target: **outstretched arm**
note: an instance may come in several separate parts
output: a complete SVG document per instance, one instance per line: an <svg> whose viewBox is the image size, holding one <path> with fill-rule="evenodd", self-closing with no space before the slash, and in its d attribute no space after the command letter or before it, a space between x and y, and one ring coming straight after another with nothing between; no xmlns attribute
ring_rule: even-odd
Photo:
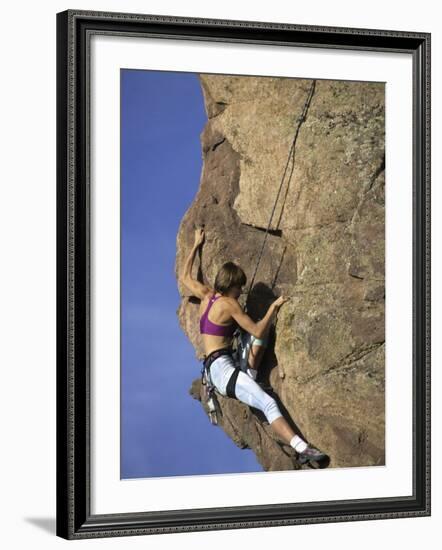
<svg viewBox="0 0 442 550"><path fill-rule="evenodd" d="M195 296L202 300L211 290L211 289L197 280L192 278L192 268L194 259L196 252L204 239L204 231L201 227L195 230L195 242L185 262L182 273L180 277L180 282Z"/></svg>
<svg viewBox="0 0 442 550"><path fill-rule="evenodd" d="M285 298L281 296L272 303L268 309L264 317L259 321L255 322L244 312L239 304L236 300L232 299L229 300L230 314L240 326L242 328L257 338L263 338L273 315L279 308L283 304L290 298Z"/></svg>

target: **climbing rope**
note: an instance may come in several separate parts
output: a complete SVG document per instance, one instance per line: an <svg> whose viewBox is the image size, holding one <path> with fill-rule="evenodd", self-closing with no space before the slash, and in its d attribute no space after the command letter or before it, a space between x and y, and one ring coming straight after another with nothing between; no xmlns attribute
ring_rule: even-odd
<svg viewBox="0 0 442 550"><path fill-rule="evenodd" d="M258 259L246 296L246 302L245 311L247 307L247 301L252 288L253 288L254 281L259 267L265 246L268 234L276 207L288 168L290 160L294 151L299 132L301 125L305 120L315 88L316 80L313 80L306 100L304 105L302 113L297 120L298 124L294 136L289 152L287 161L275 201L273 207L263 241Z"/></svg>

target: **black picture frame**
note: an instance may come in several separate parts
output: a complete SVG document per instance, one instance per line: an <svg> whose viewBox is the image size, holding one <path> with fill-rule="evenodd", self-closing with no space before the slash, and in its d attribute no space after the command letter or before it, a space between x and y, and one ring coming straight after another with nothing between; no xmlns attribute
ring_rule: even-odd
<svg viewBox="0 0 442 550"><path fill-rule="evenodd" d="M109 13L69 10L57 14L57 521L56 534L67 539L75 539L210 530L425 516L430 515L430 33L323 27L265 22L177 17L173 16ZM168 39L217 41L359 50L411 54L413 62L413 392L413 496L403 497L234 507L95 515L90 511L90 300L89 277L90 260L89 227L90 222L88 158L89 139L88 118L88 42L94 33L98 34L164 37Z"/></svg>

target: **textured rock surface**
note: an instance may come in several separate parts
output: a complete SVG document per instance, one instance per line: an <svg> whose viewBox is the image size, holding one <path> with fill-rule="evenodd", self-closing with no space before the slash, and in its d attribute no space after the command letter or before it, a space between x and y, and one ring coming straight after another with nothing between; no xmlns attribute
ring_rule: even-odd
<svg viewBox="0 0 442 550"><path fill-rule="evenodd" d="M280 309L259 378L278 396L286 416L308 440L329 454L332 467L377 465L384 464L384 144L384 84L376 83L207 75L200 75L208 121L200 137L204 162L198 194L182 220L177 238L176 274L180 270L193 242L194 225L205 224L206 238L192 274L211 286L218 268L229 259L242 266L250 282L281 180L283 184L252 294L247 305L248 313L257 320L275 297L282 294L293 298ZM221 426L238 446L252 448L265 470L283 470L295 467L290 452L276 441L263 416L234 400L219 398L223 414ZM199 361L204 353L198 330L198 300L187 295L184 287L179 286L182 299L178 312L180 324L195 348ZM199 380L195 380L189 393L201 400ZM299 119L312 87L313 94L304 121ZM288 156L298 123L299 128L294 155Z"/></svg>

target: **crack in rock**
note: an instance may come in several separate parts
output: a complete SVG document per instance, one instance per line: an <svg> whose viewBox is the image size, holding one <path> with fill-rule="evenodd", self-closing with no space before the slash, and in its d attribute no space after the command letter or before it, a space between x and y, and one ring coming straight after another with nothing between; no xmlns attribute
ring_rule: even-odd
<svg viewBox="0 0 442 550"><path fill-rule="evenodd" d="M268 232L268 234L273 235L278 237L282 237L282 230L278 229L273 229L269 228L269 229L249 223L245 222L240 222L245 226L250 227L259 231L266 232Z"/></svg>
<svg viewBox="0 0 442 550"><path fill-rule="evenodd" d="M371 353L380 347L385 344L385 340L380 342L377 342L368 346L364 346L358 349L351 352L347 355L342 358L338 361L332 366L325 371L316 374L308 378L302 380L305 385L306 384L319 377L323 377L333 372L339 372L347 369L364 358L367 355Z"/></svg>
<svg viewBox="0 0 442 550"><path fill-rule="evenodd" d="M222 139L214 143L211 147L211 151L215 151L217 147L226 141L226 139L224 136Z"/></svg>

